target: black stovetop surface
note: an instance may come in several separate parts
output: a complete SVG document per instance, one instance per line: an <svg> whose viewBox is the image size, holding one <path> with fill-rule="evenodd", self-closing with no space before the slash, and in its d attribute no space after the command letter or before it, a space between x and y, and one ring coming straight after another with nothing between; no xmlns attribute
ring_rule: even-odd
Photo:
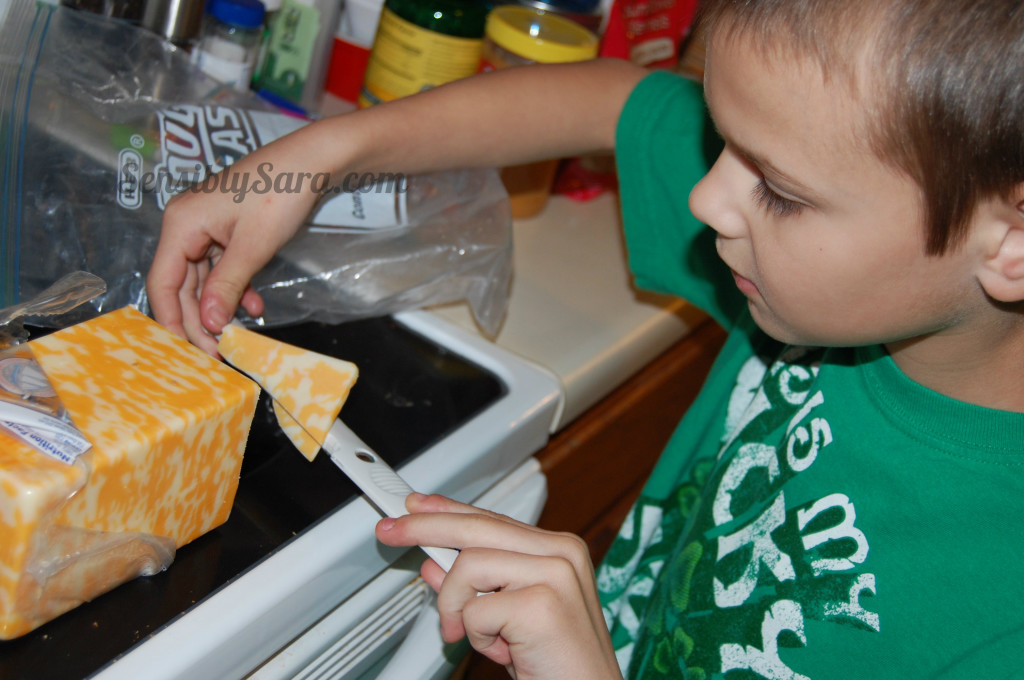
<svg viewBox="0 0 1024 680"><path fill-rule="evenodd" d="M0 641L0 677L4 680L77 680L92 674L287 543L358 494L357 488L322 454L310 464L281 433L265 395L257 406L232 513L225 524L180 549L172 565L165 572L129 582L13 641ZM505 387L492 373L408 329L389 317L330 326L313 322L264 332L283 341L354 362L361 372L341 416L350 428L397 469L504 395Z"/></svg>

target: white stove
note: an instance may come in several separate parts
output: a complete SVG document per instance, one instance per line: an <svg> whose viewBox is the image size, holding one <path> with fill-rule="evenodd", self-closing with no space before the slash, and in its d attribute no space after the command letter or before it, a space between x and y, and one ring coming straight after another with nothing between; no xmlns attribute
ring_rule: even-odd
<svg viewBox="0 0 1024 680"><path fill-rule="evenodd" d="M372 532L380 516L365 498L354 493L300 530L282 528L288 535L261 557L220 582L193 568L213 564L215 573L242 548L239 538L213 535L194 553L186 545L164 575L134 580L20 639L0 645L0 674L8 680L35 677L91 677L97 680L203 680L302 678L423 680L448 677L465 650L441 642L431 591L417 574L425 555L418 548L399 550L379 545ZM545 479L532 455L546 444L561 398L558 381L546 371L426 311L397 314L393 323L436 348L423 356L425 370L454 358L491 376L499 387L485 407L441 434L403 463L390 461L413 488L475 503L534 523L546 498ZM307 485L274 473L258 483L270 490L271 499L262 511L245 498L246 464L230 521L244 522L262 513L270 525L299 506L317 504L303 497ZM392 416L381 430L416 429L417 369L406 375L398 389L381 380L380 395L351 394L342 418L387 460L387 444L359 432L359 418L348 418L345 411L376 398L393 401L396 413L409 413L408 421ZM167 607L164 623L137 632L121 649L86 668L84 657L107 642L102 632L135 626L117 619ZM192 603L187 592L202 580L213 583L211 592L195 595ZM160 578L178 583L174 596L163 592ZM55 656L63 641L79 645L80 654L66 650ZM326 484L333 490L334 482L311 478L308 488ZM404 647L398 646L409 630L417 631ZM435 398L427 396L422 403L438 410ZM321 455L332 474L337 470ZM302 458L293 451L281 456ZM409 353L426 352L414 346Z"/></svg>

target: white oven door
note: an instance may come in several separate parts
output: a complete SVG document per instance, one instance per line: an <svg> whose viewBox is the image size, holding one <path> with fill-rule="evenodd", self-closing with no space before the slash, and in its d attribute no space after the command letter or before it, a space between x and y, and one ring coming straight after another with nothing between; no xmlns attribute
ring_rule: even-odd
<svg viewBox="0 0 1024 680"><path fill-rule="evenodd" d="M405 555L248 676L250 680L444 680L450 677L468 649L464 644L446 645L441 638L433 592L418 575L419 566L426 557L416 548ZM546 499L546 480L536 459L530 458L473 502L477 505L531 523L536 523Z"/></svg>

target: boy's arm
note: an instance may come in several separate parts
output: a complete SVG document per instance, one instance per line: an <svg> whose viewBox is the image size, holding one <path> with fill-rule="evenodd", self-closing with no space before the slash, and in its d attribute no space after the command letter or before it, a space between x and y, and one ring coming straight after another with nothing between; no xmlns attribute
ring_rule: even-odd
<svg viewBox="0 0 1024 680"><path fill-rule="evenodd" d="M352 120L333 119L336 129L357 125L359 131L349 133L360 138L354 161L358 166L367 164L407 173L468 167L496 167L545 158L555 158L613 149L617 119L628 95L646 71L624 60L602 59L588 62L503 69L463 80L353 114ZM339 145L335 151L344 156L351 150Z"/></svg>
<svg viewBox="0 0 1024 680"><path fill-rule="evenodd" d="M599 60L581 63L506 69L462 80L390 103L313 123L256 151L224 170L222 174L276 177L282 173L330 173L338 178L350 172L398 172L407 174L470 167L496 167L545 158L569 156L613 148L618 117L628 95L646 72L624 60ZM165 212L160 240L146 283L155 319L216 356L215 334L230 320L240 302L252 316L262 314L262 301L248 286L250 279L299 228L319 197L312 192L252 195L237 203L232 193L187 191L172 199Z"/></svg>

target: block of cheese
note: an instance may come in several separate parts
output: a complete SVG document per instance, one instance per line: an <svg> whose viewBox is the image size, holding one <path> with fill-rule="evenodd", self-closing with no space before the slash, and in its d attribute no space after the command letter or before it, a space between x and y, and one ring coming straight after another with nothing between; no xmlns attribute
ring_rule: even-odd
<svg viewBox="0 0 1024 680"><path fill-rule="evenodd" d="M257 384L166 330L134 309L125 308L29 342L30 348L73 421L94 446L72 466L50 458L0 430L0 639L14 638L133 577L165 568L178 548L226 521L236 492L243 453L259 394Z"/></svg>
<svg viewBox="0 0 1024 680"><path fill-rule="evenodd" d="M358 368L352 363L278 341L235 324L230 324L223 329L217 349L228 362L258 382L273 399L273 408L283 431L307 459L312 460L316 455L329 429L339 414L358 375Z"/></svg>

